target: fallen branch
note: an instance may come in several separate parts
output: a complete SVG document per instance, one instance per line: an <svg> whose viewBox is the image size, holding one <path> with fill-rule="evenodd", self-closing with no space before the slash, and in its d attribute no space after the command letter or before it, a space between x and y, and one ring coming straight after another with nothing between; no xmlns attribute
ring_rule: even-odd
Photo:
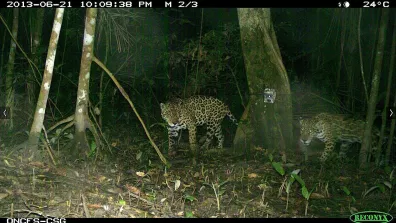
<svg viewBox="0 0 396 223"><path fill-rule="evenodd" d="M49 128L47 132L49 133L50 132L56 128L60 125L62 125L62 124L70 122L74 120L74 115L72 115L68 117L56 123L56 124Z"/></svg>
<svg viewBox="0 0 396 223"><path fill-rule="evenodd" d="M89 211L86 204L86 200L84 195L82 193L81 196L82 200L83 204L82 202L84 211L86 217L89 218L91 217L89 213Z"/></svg>

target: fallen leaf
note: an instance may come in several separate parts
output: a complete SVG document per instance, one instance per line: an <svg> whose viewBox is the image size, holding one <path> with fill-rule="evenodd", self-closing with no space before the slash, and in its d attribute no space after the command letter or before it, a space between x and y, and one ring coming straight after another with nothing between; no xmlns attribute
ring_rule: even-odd
<svg viewBox="0 0 396 223"><path fill-rule="evenodd" d="M176 180L175 183L175 191L178 191L176 190L180 187L181 181L180 180Z"/></svg>
<svg viewBox="0 0 396 223"><path fill-rule="evenodd" d="M0 200L1 200L7 197L9 194L5 193L0 193Z"/></svg>
<svg viewBox="0 0 396 223"><path fill-rule="evenodd" d="M256 178L259 176L255 173L251 173L247 175L249 176L247 177L252 178Z"/></svg>
<svg viewBox="0 0 396 223"><path fill-rule="evenodd" d="M341 176L337 178L341 181L345 181L350 179L350 177L343 177Z"/></svg>
<svg viewBox="0 0 396 223"><path fill-rule="evenodd" d="M4 160L4 163L9 167L16 167L13 165L9 164L8 160Z"/></svg>
<svg viewBox="0 0 396 223"><path fill-rule="evenodd" d="M87 204L87 207L90 208L98 209L102 208L102 205L96 204Z"/></svg>
<svg viewBox="0 0 396 223"><path fill-rule="evenodd" d="M141 191L137 188L133 186L131 186L127 184L126 187L128 190L129 191L133 193L138 195L141 194Z"/></svg>
<svg viewBox="0 0 396 223"><path fill-rule="evenodd" d="M264 149L262 147L258 146L253 148L255 149L253 150L259 151L263 151Z"/></svg>
<svg viewBox="0 0 396 223"><path fill-rule="evenodd" d="M44 168L45 166L45 164L41 162L30 162L29 165L34 166L40 168Z"/></svg>
<svg viewBox="0 0 396 223"><path fill-rule="evenodd" d="M353 207L350 208L351 214L353 214L359 212L357 208Z"/></svg>
<svg viewBox="0 0 396 223"><path fill-rule="evenodd" d="M60 175L61 176L66 176L67 174L67 170L64 168L56 168L55 170L56 174Z"/></svg>
<svg viewBox="0 0 396 223"><path fill-rule="evenodd" d="M326 197L324 195L317 193L313 192L310 197L310 198L317 199L323 199Z"/></svg>
<svg viewBox="0 0 396 223"><path fill-rule="evenodd" d="M331 211L331 208L327 207L324 209L327 211Z"/></svg>
<svg viewBox="0 0 396 223"><path fill-rule="evenodd" d="M143 172L136 172L136 176L137 175L141 177L144 177L145 175L145 173Z"/></svg>
<svg viewBox="0 0 396 223"><path fill-rule="evenodd" d="M99 182L102 182L107 179L106 178L105 176L101 176L98 178Z"/></svg>

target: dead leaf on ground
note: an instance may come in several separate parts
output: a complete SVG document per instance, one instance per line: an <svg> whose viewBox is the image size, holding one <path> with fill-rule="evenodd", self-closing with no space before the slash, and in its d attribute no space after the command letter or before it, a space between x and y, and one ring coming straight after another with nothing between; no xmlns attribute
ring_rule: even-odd
<svg viewBox="0 0 396 223"><path fill-rule="evenodd" d="M97 209L102 208L102 205L98 204L87 204L88 209L89 208L92 208Z"/></svg>
<svg viewBox="0 0 396 223"><path fill-rule="evenodd" d="M44 163L40 162L30 162L29 165L40 168L45 168L46 166Z"/></svg>
<svg viewBox="0 0 396 223"><path fill-rule="evenodd" d="M249 176L247 177L252 178L256 178L259 176L255 173L251 173L247 175Z"/></svg>
<svg viewBox="0 0 396 223"><path fill-rule="evenodd" d="M312 193L310 197L314 199L323 199L326 197L324 195L317 193L313 192L315 193Z"/></svg>
<svg viewBox="0 0 396 223"><path fill-rule="evenodd" d="M129 189L127 190L133 193L138 195L142 193L141 192L137 187L132 186L128 184L126 184L126 188Z"/></svg>
<svg viewBox="0 0 396 223"><path fill-rule="evenodd" d="M5 193L0 193L0 200L1 200L7 197L9 194Z"/></svg>

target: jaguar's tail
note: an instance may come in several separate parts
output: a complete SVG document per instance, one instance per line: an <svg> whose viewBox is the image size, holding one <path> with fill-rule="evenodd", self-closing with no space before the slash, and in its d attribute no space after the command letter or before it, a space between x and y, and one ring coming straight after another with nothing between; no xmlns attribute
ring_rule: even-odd
<svg viewBox="0 0 396 223"><path fill-rule="evenodd" d="M234 124L238 125L238 121L237 120L233 115L230 110L227 114L227 115Z"/></svg>

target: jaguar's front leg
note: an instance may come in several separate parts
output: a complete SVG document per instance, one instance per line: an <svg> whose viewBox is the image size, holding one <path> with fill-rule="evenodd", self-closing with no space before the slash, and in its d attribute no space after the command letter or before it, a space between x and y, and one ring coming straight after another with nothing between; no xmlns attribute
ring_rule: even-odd
<svg viewBox="0 0 396 223"><path fill-rule="evenodd" d="M325 144L325 148L323 153L322 154L320 158L321 163L321 167L319 175L321 175L323 171L324 167L325 164L329 156L330 156L334 149L335 145L335 140L328 135L326 134L324 134L323 137L321 137Z"/></svg>
<svg viewBox="0 0 396 223"><path fill-rule="evenodd" d="M175 155L176 153L176 151L174 149L174 145L176 144L174 138L178 136L178 129L174 127L169 126L168 129L168 140L169 144L168 149L168 156L171 157Z"/></svg>
<svg viewBox="0 0 396 223"><path fill-rule="evenodd" d="M192 153L193 159L193 165L196 165L197 145L198 147L196 140L196 126L189 126L188 128L189 134L189 138L190 148Z"/></svg>
<svg viewBox="0 0 396 223"><path fill-rule="evenodd" d="M328 158L331 154L334 149L334 144L333 142L329 140L328 142L325 142L325 147L324 151L321 156L320 159L321 162L324 163L326 162Z"/></svg>

